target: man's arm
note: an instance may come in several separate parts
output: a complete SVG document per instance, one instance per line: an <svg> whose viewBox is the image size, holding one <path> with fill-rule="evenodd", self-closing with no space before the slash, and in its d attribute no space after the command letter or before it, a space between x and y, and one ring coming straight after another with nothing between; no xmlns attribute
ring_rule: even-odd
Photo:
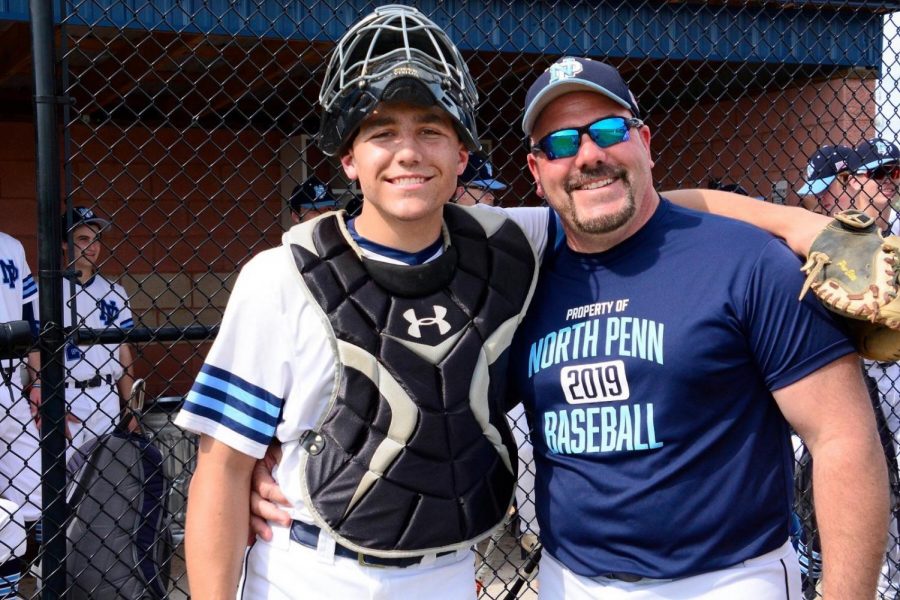
<svg viewBox="0 0 900 600"><path fill-rule="evenodd" d="M775 399L784 415L806 444L813 458L813 479L814 501L823 555L823 582L826 598L871 600L875 595L876 585L886 546L889 509L887 474L871 404L867 397L858 356L848 355L829 364L798 381L774 392Z"/></svg>
<svg viewBox="0 0 900 600"><path fill-rule="evenodd" d="M200 437L197 467L190 484L186 521L185 542L187 570L192 597L201 600L235 599L241 564L246 544L249 515L250 475L256 460L206 435Z"/></svg>
<svg viewBox="0 0 900 600"><path fill-rule="evenodd" d="M119 347L119 357L120 363L123 368L123 373L117 382L117 387L119 394L122 407L128 402L131 395L134 381L134 357L131 345L127 343L122 343Z"/></svg>
<svg viewBox="0 0 900 600"><path fill-rule="evenodd" d="M662 196L683 207L737 219L755 225L785 240L789 247L797 254L806 257L813 240L832 219L824 215L814 213L800 207L779 205L728 192L703 189L687 189L660 192Z"/></svg>

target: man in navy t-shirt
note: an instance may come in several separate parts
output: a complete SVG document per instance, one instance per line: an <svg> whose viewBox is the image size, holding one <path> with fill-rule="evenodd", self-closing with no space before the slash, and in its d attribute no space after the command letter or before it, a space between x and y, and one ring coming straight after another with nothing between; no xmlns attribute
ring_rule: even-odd
<svg viewBox="0 0 900 600"><path fill-rule="evenodd" d="M799 573L789 538L792 491L791 426L803 437L815 458L816 502L822 537L826 594L835 598L872 598L886 534L887 492L884 462L854 351L830 315L813 299L797 302L802 280L797 259L783 243L749 225L677 207L659 196L653 187L649 128L640 121L636 101L614 67L586 59L566 57L553 64L528 90L523 127L533 146L527 162L541 194L560 216L567 243L546 256L541 280L511 353L511 379L530 416L535 447L537 512L545 550L539 575L542 598L719 598L738 599L799 598Z"/></svg>

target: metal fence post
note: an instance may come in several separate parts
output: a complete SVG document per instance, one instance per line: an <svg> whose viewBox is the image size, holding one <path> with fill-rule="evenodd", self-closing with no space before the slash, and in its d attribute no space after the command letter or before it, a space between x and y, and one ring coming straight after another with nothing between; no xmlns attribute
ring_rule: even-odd
<svg viewBox="0 0 900 600"><path fill-rule="evenodd" d="M62 351L64 340L62 324L62 299L60 281L59 209L60 191L58 129L56 105L59 101L56 91L54 62L53 15L51 3L44 0L30 0L32 45L34 66L36 153L36 190L38 202L39 282L40 320L43 326L39 341L41 355L42 403L41 407L42 521L43 540L42 549L42 599L64 598L66 579L65 566L66 548L65 525L66 516L65 493L65 422Z"/></svg>

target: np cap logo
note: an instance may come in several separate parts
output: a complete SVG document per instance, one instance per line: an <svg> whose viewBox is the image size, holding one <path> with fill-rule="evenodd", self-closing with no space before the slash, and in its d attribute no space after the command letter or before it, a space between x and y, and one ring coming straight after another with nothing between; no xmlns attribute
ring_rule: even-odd
<svg viewBox="0 0 900 600"><path fill-rule="evenodd" d="M550 74L550 83L552 83L575 77L583 71L583 65L575 59L570 57L566 57L551 65L548 70Z"/></svg>

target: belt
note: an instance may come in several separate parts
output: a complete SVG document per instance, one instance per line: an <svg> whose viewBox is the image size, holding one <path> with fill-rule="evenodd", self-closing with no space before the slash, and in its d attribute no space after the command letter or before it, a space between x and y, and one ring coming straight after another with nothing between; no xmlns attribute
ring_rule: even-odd
<svg viewBox="0 0 900 600"><path fill-rule="evenodd" d="M101 375L99 374L90 379L81 381L77 380L67 380L64 387L68 388L85 389L98 387L104 383L111 385L113 380L111 375Z"/></svg>
<svg viewBox="0 0 900 600"><path fill-rule="evenodd" d="M340 545L336 543L334 554L341 557L355 559L361 565L371 567L390 567L403 568L420 564L425 556L399 557L381 557L370 555L355 551ZM290 539L304 546L315 549L318 545L318 537L321 530L318 526L295 520L291 524ZM452 554L456 551L446 551L435 554L438 557Z"/></svg>

